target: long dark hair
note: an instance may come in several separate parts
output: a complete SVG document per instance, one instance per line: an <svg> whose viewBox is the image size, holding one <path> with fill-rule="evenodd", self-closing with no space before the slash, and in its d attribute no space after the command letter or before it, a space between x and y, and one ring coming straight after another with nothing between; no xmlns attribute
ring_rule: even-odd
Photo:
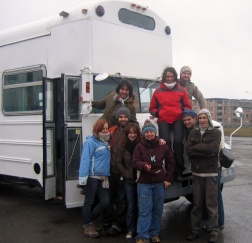
<svg viewBox="0 0 252 243"><path fill-rule="evenodd" d="M128 80L126 79L122 79L118 85L116 89L116 93L119 94L119 90L126 86L129 90L129 97L133 98L133 100L135 96L133 94L133 87L132 83Z"/></svg>
<svg viewBox="0 0 252 243"><path fill-rule="evenodd" d="M172 67L168 67L164 69L162 75L162 82L165 82L166 80L166 73L169 72L173 74L174 76L174 80L176 83L178 79L177 76L178 76L176 70Z"/></svg>

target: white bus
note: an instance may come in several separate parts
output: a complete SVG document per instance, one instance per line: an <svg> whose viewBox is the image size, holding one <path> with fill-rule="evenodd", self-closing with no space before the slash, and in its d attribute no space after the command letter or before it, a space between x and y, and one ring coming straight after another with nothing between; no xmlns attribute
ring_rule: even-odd
<svg viewBox="0 0 252 243"><path fill-rule="evenodd" d="M88 116L82 116L79 96L83 96L84 100L100 100L109 92L115 89L122 76L129 79L132 83L139 102L137 117L140 124L149 116L148 110L150 99L164 68L172 65L172 59L170 27L156 14L147 7L128 2L111 0L107 1L86 2L68 11L63 11L56 16L8 30L0 32L0 74L1 96L0 103L1 107L0 118L0 179L19 179L42 187L45 201L60 195L66 207L73 207L82 206L84 198L77 187L79 163L83 141L87 135L91 134L93 124L102 112L94 109ZM174 194L170 191L166 193L166 201L191 193L190 179L186 184L174 183ZM101 82L95 81L95 77L101 73L109 73L108 78Z"/></svg>

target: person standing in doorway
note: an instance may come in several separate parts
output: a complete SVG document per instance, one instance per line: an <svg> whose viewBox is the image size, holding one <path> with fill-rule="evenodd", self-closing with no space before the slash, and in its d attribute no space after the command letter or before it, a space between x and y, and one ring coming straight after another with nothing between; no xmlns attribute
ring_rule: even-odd
<svg viewBox="0 0 252 243"><path fill-rule="evenodd" d="M124 106L129 109L130 113L130 121L128 122L136 123L138 124L136 117L136 113L137 101L136 96L133 92L133 87L132 83L128 80L126 79L122 79L118 85L115 91L110 92L104 99L100 100L92 101L92 106L95 108L102 110L104 109L104 114L100 117L107 120L109 125L109 128L113 126L117 125L116 114L117 110L122 106ZM80 97L80 101L83 103L90 102L88 101L83 101L83 97Z"/></svg>

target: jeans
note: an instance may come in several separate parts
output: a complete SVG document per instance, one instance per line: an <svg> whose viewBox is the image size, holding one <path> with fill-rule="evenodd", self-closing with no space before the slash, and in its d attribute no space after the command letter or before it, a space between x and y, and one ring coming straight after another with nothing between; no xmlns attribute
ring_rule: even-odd
<svg viewBox="0 0 252 243"><path fill-rule="evenodd" d="M171 124L170 124L163 122L158 123L159 131L159 137L164 139L168 145L172 148L173 148L175 160L176 162L176 170L179 171L183 172L184 168L184 156L183 158L184 150L183 140L184 138L184 125L182 120L178 120ZM173 142L172 142L170 137L171 133L171 130L173 133Z"/></svg>
<svg viewBox="0 0 252 243"><path fill-rule="evenodd" d="M97 219L105 208L109 205L109 198L108 189L102 187L102 181L98 179L89 177L87 181L86 189L85 198L83 206L83 214L84 224L87 224L92 222ZM96 194L99 200L99 203L95 205L92 211L92 207Z"/></svg>
<svg viewBox="0 0 252 243"><path fill-rule="evenodd" d="M153 236L159 236L162 215L163 211L164 199L164 182L154 183L150 184L138 183L137 187L138 197L138 205L139 213L137 225L137 234L138 232L137 239L143 238L148 239Z"/></svg>
<svg viewBox="0 0 252 243"><path fill-rule="evenodd" d="M102 224L105 226L109 226L114 225L118 228L123 229L125 225L127 204L125 188L125 184L124 180L122 180L123 177L118 173L112 173L111 171L111 175L109 178L109 198L110 202L109 207L107 207L104 211L102 219Z"/></svg>
<svg viewBox="0 0 252 243"><path fill-rule="evenodd" d="M220 227L224 225L224 209L222 197L221 182L221 175L222 171L221 166L218 171L218 226Z"/></svg>
<svg viewBox="0 0 252 243"><path fill-rule="evenodd" d="M127 200L127 209L126 218L127 230L133 232L137 231L136 230L137 213L137 184L125 183L125 187Z"/></svg>

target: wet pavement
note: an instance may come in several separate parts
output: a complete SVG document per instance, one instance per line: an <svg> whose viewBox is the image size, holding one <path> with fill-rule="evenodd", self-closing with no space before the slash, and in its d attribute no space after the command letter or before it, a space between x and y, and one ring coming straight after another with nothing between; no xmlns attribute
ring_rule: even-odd
<svg viewBox="0 0 252 243"><path fill-rule="evenodd" d="M7 243L30 243L37 242L74 243L78 242L93 243L102 243L135 242L134 239L130 240L126 240L124 234L115 238L109 237L102 237L98 239L92 239L84 236L82 229L81 208L65 209L62 204L56 202L44 204L42 197L41 190L37 188L30 188L21 185L17 186L0 184L0 242ZM223 195L225 214L225 227L219 234L219 243L248 243L252 242L252 144L252 138L238 138L234 137L232 144L232 149L236 157L235 163L237 166L236 180L224 184ZM180 198L179 200L165 204L165 207L162 220L160 237L162 243L172 243L189 242L184 239L190 231L190 213L192 206L186 199ZM203 230L202 237L193 242L199 243L207 241L207 233Z"/></svg>

